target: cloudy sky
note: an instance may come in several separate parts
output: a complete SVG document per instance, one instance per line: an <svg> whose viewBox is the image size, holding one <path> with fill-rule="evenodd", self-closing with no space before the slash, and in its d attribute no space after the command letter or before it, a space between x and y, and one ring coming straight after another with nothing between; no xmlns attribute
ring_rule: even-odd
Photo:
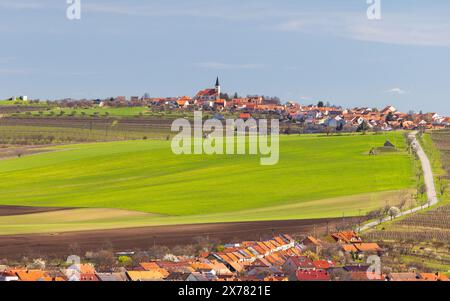
<svg viewBox="0 0 450 301"><path fill-rule="evenodd" d="M132 96L147 92L154 96L193 95L198 89L213 86L216 75L220 76L223 90L230 93L272 95L306 104L322 100L346 106L381 106L392 104L404 111L411 110L436 111L450 116L450 2L446 0L381 0L381 21L367 20L366 11L368 7L366 0L94 0L81 0L81 20L69 21L66 16L67 0L0 0L0 98L23 94L35 98Z"/></svg>

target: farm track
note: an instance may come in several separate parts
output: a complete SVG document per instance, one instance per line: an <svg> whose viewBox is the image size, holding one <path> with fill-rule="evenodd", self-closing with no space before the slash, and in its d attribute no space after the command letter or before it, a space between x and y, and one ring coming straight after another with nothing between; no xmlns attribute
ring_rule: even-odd
<svg viewBox="0 0 450 301"><path fill-rule="evenodd" d="M163 226L122 229L75 232L52 234L18 235L0 236L0 258L16 259L26 256L34 257L39 256L60 258L72 254L75 245L79 255L84 255L86 251L95 251L107 247L112 247L114 251L144 250L156 245L161 245L171 247L179 245L195 244L198 238L207 239L212 242L224 242L248 240L267 238L276 233L288 233L294 235L304 235L312 233L326 232L327 228L331 230L342 223L342 217L332 219L321 219L277 221L227 223ZM356 223L359 218L346 218L345 223Z"/></svg>
<svg viewBox="0 0 450 301"><path fill-rule="evenodd" d="M431 207L438 204L439 200L438 201L434 180L432 169L429 158L416 138L417 132L410 132L409 137L413 139L412 145L416 150L418 156L421 162L426 189L428 203L423 206L419 206L415 208L401 212L396 218L410 215L414 213L422 211L423 209ZM360 232L369 230L385 222L391 221L393 219L390 217L386 217L379 221L375 221L368 223L359 229Z"/></svg>

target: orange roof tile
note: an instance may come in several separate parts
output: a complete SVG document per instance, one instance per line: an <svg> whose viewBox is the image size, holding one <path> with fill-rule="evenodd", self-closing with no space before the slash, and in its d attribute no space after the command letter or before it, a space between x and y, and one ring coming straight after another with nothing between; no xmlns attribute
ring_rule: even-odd
<svg viewBox="0 0 450 301"><path fill-rule="evenodd" d="M423 280L430 281L449 281L449 278L445 275L441 273L421 273L420 276Z"/></svg>
<svg viewBox="0 0 450 301"><path fill-rule="evenodd" d="M92 264L80 264L79 266L79 270L81 274L95 274L96 272L96 271L94 267Z"/></svg>
<svg viewBox="0 0 450 301"><path fill-rule="evenodd" d="M164 274L163 274L158 271L153 270L151 271L127 271L127 274L129 278L133 281L146 281L157 280L161 280L165 278Z"/></svg>
<svg viewBox="0 0 450 301"><path fill-rule="evenodd" d="M342 249L346 252L356 252L358 251L356 247L352 244L344 244L343 246L342 244Z"/></svg>
<svg viewBox="0 0 450 301"><path fill-rule="evenodd" d="M382 250L380 246L378 244L374 243L355 243L354 245L359 251L364 252L377 252Z"/></svg>
<svg viewBox="0 0 450 301"><path fill-rule="evenodd" d="M52 279L45 271L37 270L16 270L15 273L19 279L19 280L24 281L32 281L30 282L37 281L51 281Z"/></svg>
<svg viewBox="0 0 450 301"><path fill-rule="evenodd" d="M146 270L148 270L160 268L158 264L155 262L141 262L143 263L138 264Z"/></svg>

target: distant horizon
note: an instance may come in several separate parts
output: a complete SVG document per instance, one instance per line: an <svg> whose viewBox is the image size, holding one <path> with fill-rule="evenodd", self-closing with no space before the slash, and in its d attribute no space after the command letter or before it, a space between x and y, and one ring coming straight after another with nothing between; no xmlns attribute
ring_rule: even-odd
<svg viewBox="0 0 450 301"><path fill-rule="evenodd" d="M411 109L401 110L396 106L391 104L367 106L356 105L352 105L348 106L337 103L332 103L326 100L310 100L313 102L303 102L296 100L285 100L280 98L280 104L286 104L290 102L296 103L302 106L317 106L319 102L323 102L325 107L328 107L328 103L330 107L338 107L345 110L346 109L362 108L375 109L381 110L389 106L393 106L400 112L406 113L413 112L417 114L421 111L425 114L426 113L435 113L445 117L450 117L450 112L449 114L437 111L423 109L415 111ZM80 101L81 100L93 101L98 100L105 100L116 97L126 97L126 100L129 101L131 97L136 97L143 98L146 91L140 95L136 94L126 95L112 95L105 97L89 97L77 98L67 97L55 98L51 99L47 98L30 97L29 95L14 95L18 98L22 96L27 96L29 100L49 101L56 102L66 100ZM221 94L228 94L232 98L233 94L236 93L242 98L250 96L277 97L276 95L268 95L252 94L242 95L237 92L229 93L231 92L224 92ZM161 96L157 96L149 95L149 98L177 98L185 96L193 97L195 93L193 95ZM8 96L10 97L0 98L0 100L7 100L15 96Z"/></svg>

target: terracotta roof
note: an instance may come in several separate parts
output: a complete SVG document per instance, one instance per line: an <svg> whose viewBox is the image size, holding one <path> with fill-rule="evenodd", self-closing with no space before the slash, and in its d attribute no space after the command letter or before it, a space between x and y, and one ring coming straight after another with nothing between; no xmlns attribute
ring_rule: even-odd
<svg viewBox="0 0 450 301"><path fill-rule="evenodd" d="M420 276L423 280L428 281L449 281L449 278L445 275L441 273L421 273Z"/></svg>
<svg viewBox="0 0 450 301"><path fill-rule="evenodd" d="M239 115L239 118L242 119L250 119L251 117L252 116L248 113L243 113Z"/></svg>
<svg viewBox="0 0 450 301"><path fill-rule="evenodd" d="M127 271L127 274L131 281L147 281L162 280L164 277L164 275L157 271Z"/></svg>
<svg viewBox="0 0 450 301"><path fill-rule="evenodd" d="M160 266L155 262L143 262L139 264L144 270L150 270L160 268Z"/></svg>
<svg viewBox="0 0 450 301"><path fill-rule="evenodd" d="M356 252L359 250L352 244L345 244L341 246L344 251L347 252Z"/></svg>
<svg viewBox="0 0 450 301"><path fill-rule="evenodd" d="M314 265L312 260L305 256L292 256L294 257L290 257L288 260L292 261L296 268L304 268L302 269L309 268L314 268Z"/></svg>
<svg viewBox="0 0 450 301"><path fill-rule="evenodd" d="M80 276L80 281L99 281L99 280L95 273L81 273Z"/></svg>
<svg viewBox="0 0 450 301"><path fill-rule="evenodd" d="M421 278L415 273L392 273L389 275L389 279L392 281L417 281Z"/></svg>
<svg viewBox="0 0 450 301"><path fill-rule="evenodd" d="M374 243L355 243L354 245L359 251L364 252L377 252L382 250L380 246L378 244Z"/></svg>
<svg viewBox="0 0 450 301"><path fill-rule="evenodd" d="M160 267L157 263L153 262L143 262L145 263L140 263L140 266L145 269L144 270L148 271L152 271L161 274L163 278L167 277L169 274L169 272L165 269ZM174 267L176 268L180 267L178 266Z"/></svg>
<svg viewBox="0 0 450 301"><path fill-rule="evenodd" d="M286 245L287 243L279 236L278 236L273 239L276 241L281 245Z"/></svg>
<svg viewBox="0 0 450 301"><path fill-rule="evenodd" d="M343 231L335 233L334 233L331 235L334 239L338 241L342 241L347 243L354 242L361 242L361 240L357 233L353 231Z"/></svg>
<svg viewBox="0 0 450 301"><path fill-rule="evenodd" d="M322 270L300 270L296 271L296 277L298 281L330 281L330 277L326 271Z"/></svg>
<svg viewBox="0 0 450 301"><path fill-rule="evenodd" d="M15 273L19 279L19 280L24 281L52 281L52 277L48 277L50 276L44 271L38 270L16 270Z"/></svg>
<svg viewBox="0 0 450 301"><path fill-rule="evenodd" d="M216 95L216 90L214 89L204 89L206 90L202 90L197 93L197 96L212 96Z"/></svg>
<svg viewBox="0 0 450 301"><path fill-rule="evenodd" d="M310 242L314 245L319 246L321 246L321 242L317 239L312 236L308 236L305 240Z"/></svg>
<svg viewBox="0 0 450 301"><path fill-rule="evenodd" d="M314 267L318 269L328 269L335 266L335 263L331 261L323 260L315 260L314 262L313 260Z"/></svg>
<svg viewBox="0 0 450 301"><path fill-rule="evenodd" d="M96 272L96 271L94 267L92 264L80 264L79 266L79 270L81 274L95 274Z"/></svg>

